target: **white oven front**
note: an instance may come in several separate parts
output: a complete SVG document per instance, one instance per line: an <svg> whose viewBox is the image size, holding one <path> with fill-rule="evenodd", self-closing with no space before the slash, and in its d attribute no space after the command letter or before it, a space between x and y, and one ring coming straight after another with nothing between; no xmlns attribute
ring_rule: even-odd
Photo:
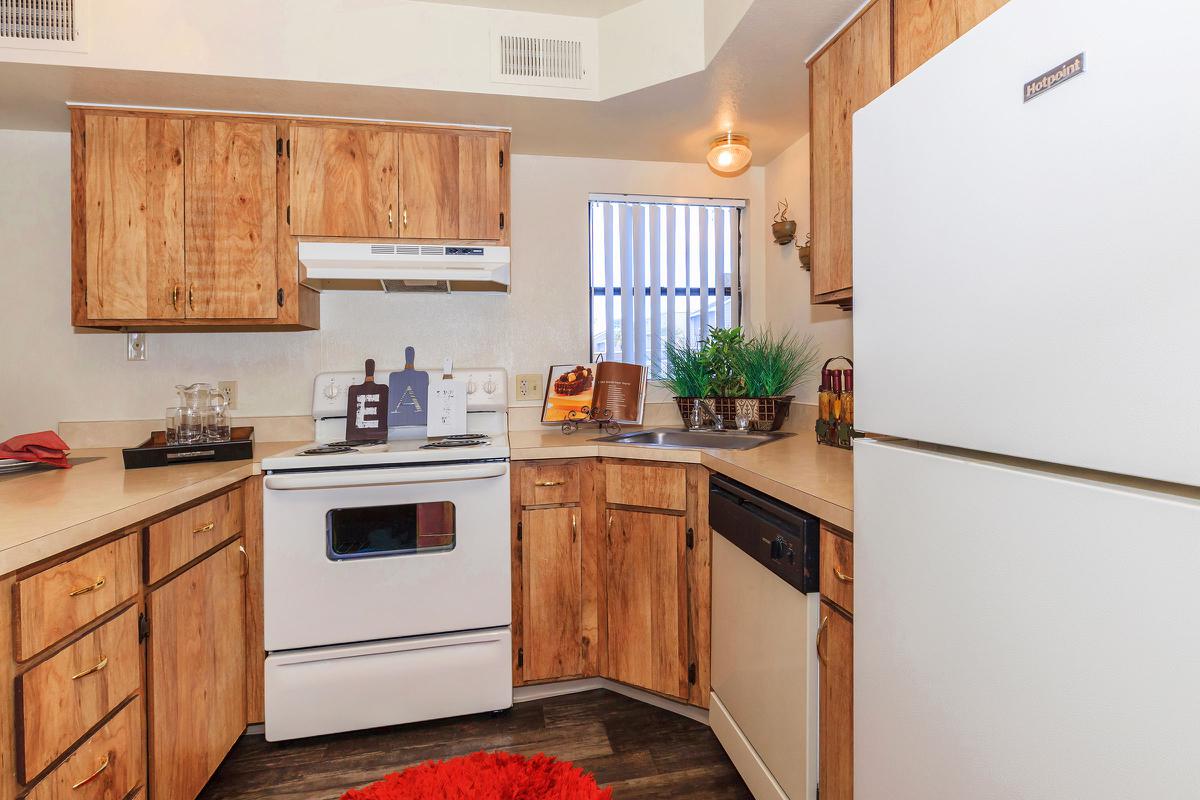
<svg viewBox="0 0 1200 800"><path fill-rule="evenodd" d="M264 477L264 598L266 650L277 651L501 627L510 624L509 464L505 462L461 463L272 473Z"/></svg>

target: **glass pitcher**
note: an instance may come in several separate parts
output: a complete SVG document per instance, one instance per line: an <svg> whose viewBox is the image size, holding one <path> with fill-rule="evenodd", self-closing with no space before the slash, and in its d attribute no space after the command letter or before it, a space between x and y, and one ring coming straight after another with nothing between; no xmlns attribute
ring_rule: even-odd
<svg viewBox="0 0 1200 800"><path fill-rule="evenodd" d="M187 386L181 385L174 386L179 394L181 407L201 410L206 409L211 403L214 392L220 394L219 390L215 389L211 383L195 383Z"/></svg>

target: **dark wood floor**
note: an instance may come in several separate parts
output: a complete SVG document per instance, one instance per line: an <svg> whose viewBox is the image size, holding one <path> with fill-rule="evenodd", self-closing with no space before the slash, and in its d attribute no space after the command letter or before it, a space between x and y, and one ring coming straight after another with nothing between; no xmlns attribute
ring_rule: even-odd
<svg viewBox="0 0 1200 800"><path fill-rule="evenodd" d="M544 753L572 762L593 774L601 786L613 786L614 800L662 800L678 798L693 800L751 800L750 794L709 729L700 723L602 689L589 692L518 704L512 711L498 717L483 715L280 743L268 743L260 736L243 736L201 795L199 800L321 800L338 798L347 789L369 783L387 774L430 759L444 759L482 750L500 750L527 755Z"/></svg>

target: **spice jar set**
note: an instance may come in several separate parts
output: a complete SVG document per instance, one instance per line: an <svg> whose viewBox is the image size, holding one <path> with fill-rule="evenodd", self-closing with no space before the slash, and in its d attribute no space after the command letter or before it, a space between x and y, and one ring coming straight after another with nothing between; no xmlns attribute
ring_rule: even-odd
<svg viewBox="0 0 1200 800"><path fill-rule="evenodd" d="M821 372L821 383L818 396L819 413L815 428L818 443L848 449L852 448L854 439L862 435L854 430L854 400L853 361L846 357L835 357L826 361ZM833 370L830 365L837 361L845 361L850 367Z"/></svg>

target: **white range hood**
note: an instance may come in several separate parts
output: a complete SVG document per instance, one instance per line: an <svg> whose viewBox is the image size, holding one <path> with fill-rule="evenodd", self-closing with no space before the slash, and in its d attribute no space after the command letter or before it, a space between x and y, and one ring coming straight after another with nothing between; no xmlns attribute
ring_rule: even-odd
<svg viewBox="0 0 1200 800"><path fill-rule="evenodd" d="M446 292L459 291L507 293L510 273L510 248L495 246L407 244L340 242L299 242L299 260L306 270L308 281L319 281L322 289L351 289L372 286L388 292Z"/></svg>

